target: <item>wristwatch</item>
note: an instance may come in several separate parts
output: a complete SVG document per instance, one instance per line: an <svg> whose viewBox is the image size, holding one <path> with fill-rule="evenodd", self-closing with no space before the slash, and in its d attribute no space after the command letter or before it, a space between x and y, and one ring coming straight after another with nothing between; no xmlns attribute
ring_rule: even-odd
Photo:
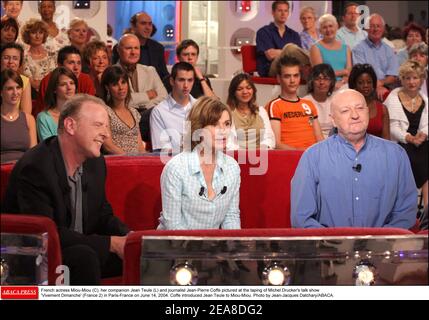
<svg viewBox="0 0 429 320"><path fill-rule="evenodd" d="M206 78L204 77L200 79L197 79L201 82L206 81Z"/></svg>

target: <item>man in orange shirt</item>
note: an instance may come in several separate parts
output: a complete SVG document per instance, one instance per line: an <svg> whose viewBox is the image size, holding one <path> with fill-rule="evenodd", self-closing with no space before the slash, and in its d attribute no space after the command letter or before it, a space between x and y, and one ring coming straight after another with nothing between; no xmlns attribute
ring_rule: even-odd
<svg viewBox="0 0 429 320"><path fill-rule="evenodd" d="M301 79L300 70L300 62L295 58L286 56L280 59L277 70L277 78L281 88L281 93L279 97L268 103L266 107L269 115L271 124L276 140L276 149L293 150L304 150L315 143L323 140L323 137L318 119L317 109L311 101L299 98L297 94Z"/></svg>

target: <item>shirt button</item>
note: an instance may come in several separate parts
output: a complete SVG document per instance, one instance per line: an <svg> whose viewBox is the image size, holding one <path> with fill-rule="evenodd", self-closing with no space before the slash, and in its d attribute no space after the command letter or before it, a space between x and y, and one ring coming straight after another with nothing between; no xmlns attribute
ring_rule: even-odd
<svg viewBox="0 0 429 320"><path fill-rule="evenodd" d="M359 197L354 198L358 201L359 199Z"/></svg>
<svg viewBox="0 0 429 320"><path fill-rule="evenodd" d="M355 181L358 181L358 178L355 178Z"/></svg>

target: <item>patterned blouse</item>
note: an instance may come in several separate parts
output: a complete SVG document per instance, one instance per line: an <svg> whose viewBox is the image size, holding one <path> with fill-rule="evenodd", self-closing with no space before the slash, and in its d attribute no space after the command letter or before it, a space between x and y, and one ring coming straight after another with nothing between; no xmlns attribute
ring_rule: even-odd
<svg viewBox="0 0 429 320"><path fill-rule="evenodd" d="M139 125L141 116L138 111L134 108L128 107L134 119L135 123L133 127L131 128L120 119L114 111L114 110L107 106L108 115L109 113L111 131L113 143L117 146L122 149L127 153L139 153L138 146L138 137L140 133L140 129Z"/></svg>
<svg viewBox="0 0 429 320"><path fill-rule="evenodd" d="M28 51L25 54L23 64L23 74L28 77L34 80L41 80L49 73L54 70L57 66L55 53L48 52L48 54L45 58L38 60L32 58Z"/></svg>
<svg viewBox="0 0 429 320"><path fill-rule="evenodd" d="M322 39L322 35L320 34L318 30L317 31L317 39L313 39L310 34L305 31L302 31L300 34L302 48L308 51L309 51L312 45L319 40Z"/></svg>
<svg viewBox="0 0 429 320"><path fill-rule="evenodd" d="M49 35L44 45L45 49L49 52L52 53L57 54L58 51L65 46L70 45L70 42L67 33L65 29L61 30L60 30L56 37L51 37L53 36Z"/></svg>

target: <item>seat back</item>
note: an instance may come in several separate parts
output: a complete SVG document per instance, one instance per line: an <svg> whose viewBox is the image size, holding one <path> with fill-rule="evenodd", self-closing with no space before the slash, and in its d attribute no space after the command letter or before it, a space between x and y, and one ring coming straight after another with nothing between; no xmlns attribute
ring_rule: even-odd
<svg viewBox="0 0 429 320"><path fill-rule="evenodd" d="M243 70L245 73L252 74L257 71L256 64L256 46L254 45L243 45L241 48L242 58Z"/></svg>
<svg viewBox="0 0 429 320"><path fill-rule="evenodd" d="M59 238L56 226L54 222L50 218L41 216L17 214L9 214L4 213L0 214L1 228L1 233L33 234L39 234L48 233L48 281L49 285L54 285L57 277L56 270L57 267L62 264L61 250Z"/></svg>

